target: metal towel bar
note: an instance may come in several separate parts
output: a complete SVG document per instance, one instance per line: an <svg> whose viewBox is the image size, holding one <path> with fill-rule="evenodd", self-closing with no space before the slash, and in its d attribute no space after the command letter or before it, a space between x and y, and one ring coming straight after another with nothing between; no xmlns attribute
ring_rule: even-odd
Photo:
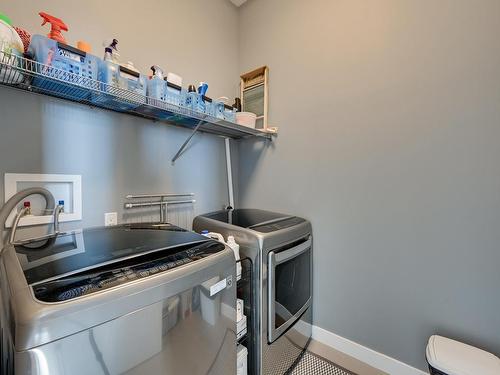
<svg viewBox="0 0 500 375"><path fill-rule="evenodd" d="M151 207L158 206L160 209L160 222L164 224L167 220L168 214L168 206L171 205L188 204L192 204L196 203L196 199L169 200L167 198L194 197L194 193L186 193L182 194L172 193L165 193L161 194L140 194L136 195L130 194L126 196L126 199L140 199L155 198L159 198L159 200L149 201L135 202L136 203L128 202L123 206L127 209L131 209L141 207Z"/></svg>

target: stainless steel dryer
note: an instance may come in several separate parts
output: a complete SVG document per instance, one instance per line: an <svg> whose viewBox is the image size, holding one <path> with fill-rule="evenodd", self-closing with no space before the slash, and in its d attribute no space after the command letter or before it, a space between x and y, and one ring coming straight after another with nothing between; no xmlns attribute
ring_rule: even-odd
<svg viewBox="0 0 500 375"><path fill-rule="evenodd" d="M204 230L221 233L226 237L231 234L240 245L240 257L251 259L251 266L242 261L244 275L250 266L254 276L252 287L248 290L243 289L249 338L249 366L250 374L259 375L282 375L294 365L307 345L311 336L312 325L312 228L310 222L298 217L254 209L236 209L214 212L196 217L193 224L194 230L200 232Z"/></svg>
<svg viewBox="0 0 500 375"><path fill-rule="evenodd" d="M235 375L236 371L235 259L231 250L220 243L168 224L158 225L123 225L112 227L87 229L58 235L54 238L8 246L4 249L0 265L1 305L1 374L32 375L149 375L166 374L170 375L191 374Z"/></svg>

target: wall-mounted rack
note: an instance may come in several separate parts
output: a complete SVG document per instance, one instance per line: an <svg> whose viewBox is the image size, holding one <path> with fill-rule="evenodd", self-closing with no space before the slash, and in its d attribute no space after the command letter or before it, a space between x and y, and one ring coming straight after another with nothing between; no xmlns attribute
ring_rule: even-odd
<svg viewBox="0 0 500 375"><path fill-rule="evenodd" d="M146 194L134 195L130 194L125 197L128 200L132 200L139 199L142 201L136 202L128 202L123 206L127 209L130 209L142 207L158 207L160 214L160 222L164 224L167 220L168 214L168 206L172 205L187 204L193 204L197 202L194 198L194 193L177 194L173 193L164 193L162 194ZM177 200L170 200L174 198ZM178 199L183 198L185 199Z"/></svg>
<svg viewBox="0 0 500 375"><path fill-rule="evenodd" d="M227 138L238 139L253 137L271 140L275 134L243 126L181 106L147 97L132 91L110 85L63 70L21 57L0 51L0 86L6 86L34 93L47 95L96 107L162 122L185 128L192 129L192 133L173 158L172 163L180 156L192 137L197 131L213 134ZM36 80L36 85L32 83Z"/></svg>

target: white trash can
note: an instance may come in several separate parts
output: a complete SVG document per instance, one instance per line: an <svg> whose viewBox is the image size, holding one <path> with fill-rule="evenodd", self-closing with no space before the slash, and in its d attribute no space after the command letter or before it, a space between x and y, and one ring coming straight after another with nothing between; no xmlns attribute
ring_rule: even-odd
<svg viewBox="0 0 500 375"><path fill-rule="evenodd" d="M500 375L500 358L490 353L466 344L437 335L433 335L429 339L426 350L426 356L431 375Z"/></svg>

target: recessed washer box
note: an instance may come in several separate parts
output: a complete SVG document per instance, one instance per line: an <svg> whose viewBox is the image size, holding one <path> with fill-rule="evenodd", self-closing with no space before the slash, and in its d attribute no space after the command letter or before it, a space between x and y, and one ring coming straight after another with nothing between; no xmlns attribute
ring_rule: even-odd
<svg viewBox="0 0 500 375"><path fill-rule="evenodd" d="M5 197L6 201L19 191L33 187L42 187L48 189L54 196L56 204L63 199L64 202L64 213L59 214L59 222L65 222L82 220L82 194L81 175L45 174L30 174L6 173L4 177ZM53 222L53 215L41 215L46 203L42 196L34 195L24 199L31 202L33 216L26 216L20 219L19 226L27 226L48 224ZM6 222L7 229L11 227L17 211L13 210ZM21 202L17 209L23 208L23 202Z"/></svg>

